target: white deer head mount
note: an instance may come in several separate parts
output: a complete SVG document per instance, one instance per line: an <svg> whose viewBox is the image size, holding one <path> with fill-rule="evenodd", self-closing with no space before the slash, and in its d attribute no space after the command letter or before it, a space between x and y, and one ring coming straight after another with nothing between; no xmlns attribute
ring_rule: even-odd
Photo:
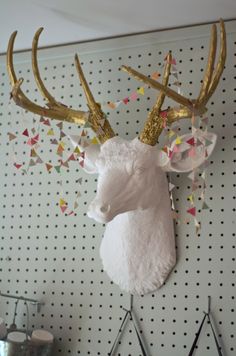
<svg viewBox="0 0 236 356"><path fill-rule="evenodd" d="M149 114L143 130L138 137L130 141L122 139L116 136L100 107L95 101L86 81L77 56L75 58L76 67L88 102L89 112L73 110L56 101L47 90L40 76L37 60L38 39L42 29L37 31L33 41L32 52L32 66L37 85L47 102L47 108L38 106L27 98L21 90L22 79L17 79L13 64L13 49L16 32L10 37L7 55L7 64L9 75L12 85L12 95L16 104L34 113L54 119L76 123L84 123L88 121L94 131L98 133L101 145L93 145L86 148L84 169L91 174L98 174L97 194L88 209L88 216L99 222L106 223L106 228L100 251L104 269L113 281L123 289L133 294L145 294L153 291L161 286L176 263L175 242L168 188L165 171L185 172L190 171L203 163L205 159L205 152L202 146L197 146L194 158L185 155L182 149L190 137L186 134L181 137L182 143L177 153L173 153L171 159L156 145L163 128L163 120L161 116L161 108L166 95L181 105L179 108L168 108L166 122L169 126L173 123L184 118L191 118L193 110L198 116L206 112L206 104L216 88L224 68L226 53L226 39L224 23L220 20L220 33L221 41L219 59L215 67L217 36L216 25L212 26L211 42L207 66L199 95L196 100L191 100L177 93L168 87L171 64L171 54L169 52L161 84L128 67L122 67L131 75L160 91L157 101ZM194 134L213 143L207 147L207 156L212 153L216 140L216 134L198 131ZM101 120L103 124L101 130Z"/></svg>

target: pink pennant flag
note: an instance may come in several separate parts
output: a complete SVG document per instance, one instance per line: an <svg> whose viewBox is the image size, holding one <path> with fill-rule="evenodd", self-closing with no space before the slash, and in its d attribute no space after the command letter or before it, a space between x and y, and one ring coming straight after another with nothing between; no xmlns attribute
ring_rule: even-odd
<svg viewBox="0 0 236 356"><path fill-rule="evenodd" d="M67 208L67 206L66 205L62 205L64 206L60 206L60 208L63 214L66 210Z"/></svg>
<svg viewBox="0 0 236 356"><path fill-rule="evenodd" d="M29 137L28 129L25 129L22 134L23 135Z"/></svg>
<svg viewBox="0 0 236 356"><path fill-rule="evenodd" d="M167 110L163 111L161 111L160 114L161 118L167 118Z"/></svg>
<svg viewBox="0 0 236 356"><path fill-rule="evenodd" d="M22 164L20 164L14 163L14 166L18 169L20 169L22 166Z"/></svg>
<svg viewBox="0 0 236 356"><path fill-rule="evenodd" d="M127 105L129 101L129 98L127 97L122 100L125 105Z"/></svg>
<svg viewBox="0 0 236 356"><path fill-rule="evenodd" d="M135 92L133 92L130 96L130 100L134 101L137 100L138 96L139 95Z"/></svg>
<svg viewBox="0 0 236 356"><path fill-rule="evenodd" d="M195 217L196 215L196 209L197 208L193 207L189 209L188 208L187 213L188 213Z"/></svg>
<svg viewBox="0 0 236 356"><path fill-rule="evenodd" d="M68 158L68 161L72 160L70 161L76 161L76 156L75 158L74 154L70 154L72 155Z"/></svg>
<svg viewBox="0 0 236 356"><path fill-rule="evenodd" d="M85 151L84 151L80 153L80 157L84 159L85 157Z"/></svg>

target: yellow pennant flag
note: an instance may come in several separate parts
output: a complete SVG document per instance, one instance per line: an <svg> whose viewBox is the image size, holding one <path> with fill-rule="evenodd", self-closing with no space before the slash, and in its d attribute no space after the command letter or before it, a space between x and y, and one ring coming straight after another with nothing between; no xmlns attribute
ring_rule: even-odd
<svg viewBox="0 0 236 356"><path fill-rule="evenodd" d="M60 207L63 206L67 205L67 202L61 198L60 199L60 203L59 201Z"/></svg>
<svg viewBox="0 0 236 356"><path fill-rule="evenodd" d="M96 137L94 137L91 141L92 144L99 144L99 143Z"/></svg>
<svg viewBox="0 0 236 356"><path fill-rule="evenodd" d="M54 132L52 128L47 132L48 137L49 136L53 136L54 134Z"/></svg>
<svg viewBox="0 0 236 356"><path fill-rule="evenodd" d="M182 141L180 137L177 137L175 141L176 146L177 145L182 143Z"/></svg>
<svg viewBox="0 0 236 356"><path fill-rule="evenodd" d="M144 87L140 87L137 91L139 94L144 95Z"/></svg>

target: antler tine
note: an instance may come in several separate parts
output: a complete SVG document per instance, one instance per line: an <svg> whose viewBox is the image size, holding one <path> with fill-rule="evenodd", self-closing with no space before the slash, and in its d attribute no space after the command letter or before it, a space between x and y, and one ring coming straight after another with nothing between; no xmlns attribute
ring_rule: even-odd
<svg viewBox="0 0 236 356"><path fill-rule="evenodd" d="M203 101L204 106L213 94L218 84L223 71L226 59L226 54L227 50L226 45L226 34L224 22L221 18L220 20L220 51L219 58L217 63L216 68L213 74L213 78L210 85L208 92L204 100Z"/></svg>
<svg viewBox="0 0 236 356"><path fill-rule="evenodd" d="M135 70L130 67L126 66L122 66L121 69L125 71L138 80L145 83L153 88L163 92L165 95L171 98L178 103L189 108L190 109L192 109L192 101L187 98L179 94L170 88L166 87L162 84L150 78Z"/></svg>
<svg viewBox="0 0 236 356"><path fill-rule="evenodd" d="M202 84L199 95L197 101L197 102L201 103L206 95L210 86L214 68L214 65L216 53L217 39L217 33L216 26L214 23L212 26L211 33L210 50L209 48L208 60L207 65Z"/></svg>
<svg viewBox="0 0 236 356"><path fill-rule="evenodd" d="M85 93L86 98L90 113L89 121L93 130L98 134L99 140L103 143L110 138L114 137L115 135L114 131L113 130L110 125L110 124L101 108L100 104L96 103L88 84L85 78L79 59L78 55L76 53L75 58L75 63L76 67L80 80L82 86Z"/></svg>
<svg viewBox="0 0 236 356"><path fill-rule="evenodd" d="M23 82L23 78L18 79L15 72L14 68L13 59L13 54L14 42L18 31L14 31L10 37L8 45L7 54L7 67L8 73L12 87L12 96L16 104L26 110L34 113L38 115L45 116L49 118L79 124L83 124L87 121L88 117L88 113L83 111L75 110L68 108L61 104L57 103L57 105L50 105L50 108L42 107L36 104L27 98L21 89L21 86Z"/></svg>
<svg viewBox="0 0 236 356"><path fill-rule="evenodd" d="M35 80L38 87L43 97L48 101L47 103L47 107L60 105L55 99L48 91L45 86L41 78L38 66L37 54L39 37L43 30L43 26L36 31L36 32L33 39L32 46L32 67Z"/></svg>
<svg viewBox="0 0 236 356"><path fill-rule="evenodd" d="M89 109L92 112L98 116L102 116L104 115L98 104L96 102L94 98L86 80L83 72L81 66L78 55L76 53L75 57L75 61L76 67L80 80L82 86L85 93Z"/></svg>
<svg viewBox="0 0 236 356"><path fill-rule="evenodd" d="M159 137L164 127L163 123L163 119L160 116L160 112L166 95L162 92L160 92L158 96L155 104L150 112L149 111L148 117L143 130L140 135L140 141L147 144L154 146L156 144ZM166 59L166 62L163 75L162 84L166 87L167 87L169 79L171 64L172 57L171 52L169 52Z"/></svg>

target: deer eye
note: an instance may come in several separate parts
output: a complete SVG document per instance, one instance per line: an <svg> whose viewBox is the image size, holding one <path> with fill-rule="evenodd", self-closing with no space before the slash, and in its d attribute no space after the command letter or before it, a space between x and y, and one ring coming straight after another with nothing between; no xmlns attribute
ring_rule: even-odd
<svg viewBox="0 0 236 356"><path fill-rule="evenodd" d="M135 168L135 174L139 175L144 173L145 169L143 166L139 166Z"/></svg>

